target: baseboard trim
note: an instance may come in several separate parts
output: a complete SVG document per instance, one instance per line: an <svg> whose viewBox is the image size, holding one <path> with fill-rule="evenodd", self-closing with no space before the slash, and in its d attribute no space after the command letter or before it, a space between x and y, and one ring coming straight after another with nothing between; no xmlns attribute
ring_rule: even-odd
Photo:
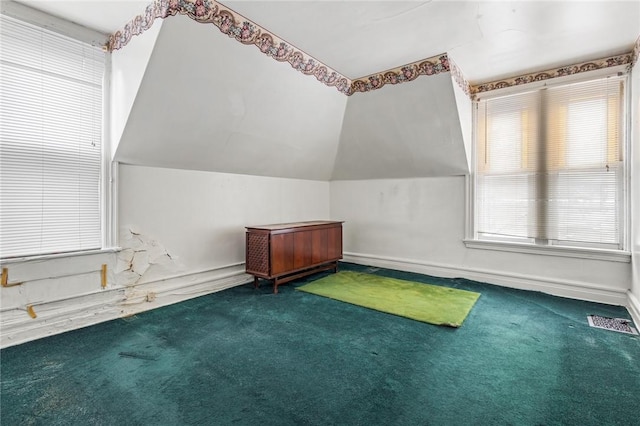
<svg viewBox="0 0 640 426"><path fill-rule="evenodd" d="M610 288L568 280L561 280L522 274L518 274L499 271L465 267L415 260L359 253L344 252L343 261L359 264L400 270L447 278L463 278L513 288L541 292L557 296L614 305L627 306L628 300L627 291Z"/></svg>
<svg viewBox="0 0 640 426"><path fill-rule="evenodd" d="M627 293L628 301L627 308L636 327L636 328L640 327L640 302L636 296L630 291Z"/></svg>
<svg viewBox="0 0 640 426"><path fill-rule="evenodd" d="M31 318L25 309L11 309L0 312L0 325L2 332L0 339L0 349L45 337L97 324L103 322L133 315L146 311L219 291L232 287L248 283L253 279L244 272L243 263L163 278L130 286L114 287L100 291L63 299L32 304L33 310L36 314L36 318Z"/></svg>
<svg viewBox="0 0 640 426"><path fill-rule="evenodd" d="M123 303L123 315L127 316L201 296L224 290L232 287L248 283L254 279L244 272L244 263L240 263L229 266L176 276L169 278L145 282L127 288L126 299Z"/></svg>

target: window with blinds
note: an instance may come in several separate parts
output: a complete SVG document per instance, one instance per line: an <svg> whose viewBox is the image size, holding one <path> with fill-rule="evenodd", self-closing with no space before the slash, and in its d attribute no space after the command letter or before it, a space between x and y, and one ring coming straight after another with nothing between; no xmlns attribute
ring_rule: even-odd
<svg viewBox="0 0 640 426"><path fill-rule="evenodd" d="M105 56L101 49L5 16L0 16L0 43L2 47L0 62L0 258L75 251L100 248L102 244L101 216L102 130L102 81L105 68Z"/></svg>
<svg viewBox="0 0 640 426"><path fill-rule="evenodd" d="M476 127L475 231L478 239L532 243L544 245L561 245L616 249L622 249L624 241L624 219L625 163L623 153L625 76L611 76L606 78L534 90L506 96L480 100L477 104Z"/></svg>

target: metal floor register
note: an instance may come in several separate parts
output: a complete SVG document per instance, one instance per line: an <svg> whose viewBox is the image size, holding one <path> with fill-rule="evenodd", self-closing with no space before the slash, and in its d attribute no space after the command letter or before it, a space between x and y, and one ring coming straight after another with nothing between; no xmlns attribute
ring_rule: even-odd
<svg viewBox="0 0 640 426"><path fill-rule="evenodd" d="M588 322L591 327L599 328L613 331L625 333L629 334L638 335L638 331L632 327L633 323L629 320L620 318L611 318L594 315L587 316Z"/></svg>

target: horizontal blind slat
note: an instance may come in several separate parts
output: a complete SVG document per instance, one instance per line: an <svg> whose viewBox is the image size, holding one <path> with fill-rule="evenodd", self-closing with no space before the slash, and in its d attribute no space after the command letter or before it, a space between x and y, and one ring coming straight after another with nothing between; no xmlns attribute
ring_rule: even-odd
<svg viewBox="0 0 640 426"><path fill-rule="evenodd" d="M486 236L562 241L574 243L622 245L621 212L623 207L624 169L622 146L624 77L611 77L482 100L478 103L476 126L476 233Z"/></svg>
<svg viewBox="0 0 640 426"><path fill-rule="evenodd" d="M102 124L102 81L105 64L105 55L100 49L5 16L0 16L0 41L3 51L0 61L0 177L0 257L28 255L99 248L102 240L101 222Z"/></svg>

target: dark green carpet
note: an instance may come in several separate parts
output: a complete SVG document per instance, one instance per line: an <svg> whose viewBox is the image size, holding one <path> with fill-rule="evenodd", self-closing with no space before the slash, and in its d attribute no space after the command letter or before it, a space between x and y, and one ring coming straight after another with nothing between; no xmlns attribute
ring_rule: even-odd
<svg viewBox="0 0 640 426"><path fill-rule="evenodd" d="M480 295L479 293L442 286L438 286L354 271L341 271L296 288L298 290L372 309L432 324L456 327L460 327Z"/></svg>
<svg viewBox="0 0 640 426"><path fill-rule="evenodd" d="M267 284L256 290L250 284L142 314L126 320L118 320L2 350L0 417L2 425L171 425L190 424L285 425L306 424L329 425L630 425L639 423L638 397L640 388L640 338L588 327L586 317L589 313L612 317L629 317L623 308L570 300L461 280L447 280L413 274L343 264L340 269L368 272L396 278L448 286L483 293L460 329L438 327L296 291L294 287L326 275L322 274L282 286L277 296Z"/></svg>

